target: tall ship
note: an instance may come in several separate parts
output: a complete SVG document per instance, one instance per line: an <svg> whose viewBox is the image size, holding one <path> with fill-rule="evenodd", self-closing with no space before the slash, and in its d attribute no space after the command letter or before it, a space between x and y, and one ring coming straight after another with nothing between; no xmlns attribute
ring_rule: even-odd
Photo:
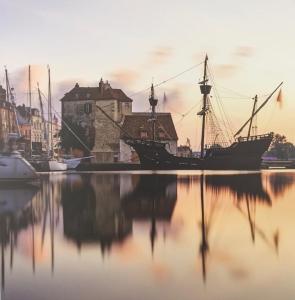
<svg viewBox="0 0 295 300"><path fill-rule="evenodd" d="M202 79L199 83L200 89L202 96L202 106L201 110L198 114L201 118L202 123L201 132L201 150L198 157L180 157L172 154L167 150L166 143L156 140L156 124L157 120L155 111L158 101L155 97L153 84L151 90L151 94L149 100L151 108L151 116L150 120L153 134L151 140L143 139L135 139L126 132L125 137L125 142L134 148L138 155L142 169L163 170L178 170L182 169L186 170L190 169L197 170L252 170L259 169L262 161L262 156L268 149L273 139L273 132L260 135L255 134L251 134L252 124L253 120L258 113L267 103L281 86L281 82L257 109L257 96L254 97L254 103L251 116L234 135L234 141L229 144L223 143L221 139L224 134L219 126L217 118L214 113L210 93L213 86L209 84L208 67L208 56L206 56L204 63L204 70ZM245 137L239 134L248 126L248 133ZM205 143L206 139L206 135L211 137L211 143Z"/></svg>

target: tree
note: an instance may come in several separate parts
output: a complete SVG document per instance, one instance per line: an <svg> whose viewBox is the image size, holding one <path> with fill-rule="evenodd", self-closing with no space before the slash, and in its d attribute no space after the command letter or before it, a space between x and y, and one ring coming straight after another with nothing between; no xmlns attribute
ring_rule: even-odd
<svg viewBox="0 0 295 300"><path fill-rule="evenodd" d="M275 134L274 138L270 147L270 149L267 154L273 156L274 156L280 159L285 159L294 158L295 156L295 146L290 142L288 142L286 136L278 134Z"/></svg>

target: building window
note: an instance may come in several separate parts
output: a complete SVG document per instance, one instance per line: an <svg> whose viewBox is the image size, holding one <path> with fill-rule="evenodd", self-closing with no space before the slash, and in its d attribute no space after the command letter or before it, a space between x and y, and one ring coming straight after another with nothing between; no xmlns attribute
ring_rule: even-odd
<svg viewBox="0 0 295 300"><path fill-rule="evenodd" d="M84 110L85 114L90 114L92 111L92 104L90 103L86 103L84 106Z"/></svg>

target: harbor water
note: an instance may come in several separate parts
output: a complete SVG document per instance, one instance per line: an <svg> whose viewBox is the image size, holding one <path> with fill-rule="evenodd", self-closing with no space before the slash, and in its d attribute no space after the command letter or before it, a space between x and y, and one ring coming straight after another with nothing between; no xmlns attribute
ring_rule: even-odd
<svg viewBox="0 0 295 300"><path fill-rule="evenodd" d="M231 172L163 172L155 173L135 171L116 173L112 172L80 173L65 174L57 173L41 175L40 182L33 185L0 186L1 292L1 299L16 300L78 299L129 300L229 299L278 299L295 299L295 287L293 280L295 273L294 229L295 225L295 171Z"/></svg>

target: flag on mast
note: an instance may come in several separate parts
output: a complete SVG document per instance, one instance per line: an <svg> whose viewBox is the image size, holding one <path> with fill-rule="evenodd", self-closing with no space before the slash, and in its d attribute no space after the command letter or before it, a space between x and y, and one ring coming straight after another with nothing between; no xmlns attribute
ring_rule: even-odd
<svg viewBox="0 0 295 300"><path fill-rule="evenodd" d="M280 89L277 97L276 101L279 105L280 108L282 108L283 99L282 90L283 89Z"/></svg>

